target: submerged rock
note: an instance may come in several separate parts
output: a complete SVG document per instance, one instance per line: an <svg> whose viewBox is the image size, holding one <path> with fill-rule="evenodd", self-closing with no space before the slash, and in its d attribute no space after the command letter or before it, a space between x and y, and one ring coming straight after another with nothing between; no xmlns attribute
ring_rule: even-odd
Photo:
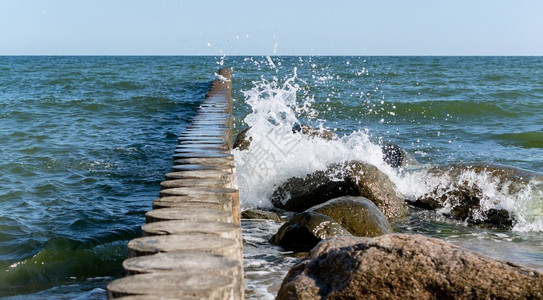
<svg viewBox="0 0 543 300"><path fill-rule="evenodd" d="M321 242L311 251L309 257L293 267L286 276L278 294L277 299L462 299L543 299L543 273L509 263L489 258L439 240L419 235L390 234L374 238L348 237L331 238Z"/></svg>
<svg viewBox="0 0 543 300"><path fill-rule="evenodd" d="M487 184L494 184L504 194L513 197L522 192L530 183L534 179L541 179L540 175L520 169L508 167L484 164L456 164L443 167L435 167L427 171L430 175L447 179L447 183L438 185L430 192L425 194L418 198L411 201L412 205L417 207L431 210L436 209L447 208L445 215L449 215L456 219L464 221L470 224L502 228L511 228L514 224L516 217L506 210L490 206L487 203L492 203L494 199L486 199L481 186ZM483 182L478 181L477 178L484 178ZM483 205L482 201L486 201L487 205Z"/></svg>
<svg viewBox="0 0 543 300"><path fill-rule="evenodd" d="M292 250L298 252L307 251L313 248L319 242L324 239L329 237L350 235L350 233L338 223L329 217L316 212L304 212L294 216L291 220L283 225L274 236L270 238L269 242L274 245L279 245L288 250Z"/></svg>
<svg viewBox="0 0 543 300"><path fill-rule="evenodd" d="M360 236L373 237L393 232L392 228L386 217L373 202L363 197L344 196L336 198L311 208L307 211L315 211L331 218L340 224L354 236Z"/></svg>
<svg viewBox="0 0 543 300"><path fill-rule="evenodd" d="M404 217L407 213L407 211L404 199L397 194L395 186L386 175L374 166L360 161L352 161L344 163L330 165L325 171L318 171L308 175L304 178L299 178L293 177L277 188L271 198L272 203L278 208L295 211L302 211L331 199L343 196L362 196L367 198L376 204L379 209L389 218L397 218Z"/></svg>

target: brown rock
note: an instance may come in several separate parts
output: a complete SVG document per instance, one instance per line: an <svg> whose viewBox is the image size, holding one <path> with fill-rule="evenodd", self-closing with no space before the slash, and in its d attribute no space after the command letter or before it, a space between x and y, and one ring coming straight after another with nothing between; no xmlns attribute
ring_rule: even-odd
<svg viewBox="0 0 543 300"><path fill-rule="evenodd" d="M461 220L474 225L481 225L486 227L511 228L515 222L515 216L506 210L497 208L488 208L484 209L481 205L481 201L484 197L483 191L479 186L477 182L468 182L462 178L462 175L471 172L482 175L502 187L504 192L513 196L519 193L529 185L531 180L542 180L540 175L527 171L510 167L485 164L455 164L451 165L431 168L428 173L433 176L448 178L448 183L438 185L430 192L418 198L410 201L414 206L426 209L435 209L445 207L451 208L445 215Z"/></svg>
<svg viewBox="0 0 543 300"><path fill-rule="evenodd" d="M311 207L341 196L362 196L367 198L376 204L379 209L389 218L400 218L406 216L407 210L404 199L397 194L395 185L391 182L389 178L376 167L366 163L358 161L352 161L344 163L330 165L325 171L318 171L308 175L304 178L291 178L277 189L274 193L271 198L272 203L278 208L295 211L303 211Z"/></svg>
<svg viewBox="0 0 543 300"><path fill-rule="evenodd" d="M543 299L543 273L509 263L495 260L447 243L443 241L418 235L391 234L373 238L347 237L330 238L318 244L311 252L309 257L292 268L284 280L277 299L436 299Z"/></svg>
<svg viewBox="0 0 543 300"><path fill-rule="evenodd" d="M268 211L256 209L249 209L241 212L241 217L242 219L265 220L271 220L277 222L282 222L282 220L280 216L276 213L272 211Z"/></svg>
<svg viewBox="0 0 543 300"><path fill-rule="evenodd" d="M247 132L248 132L250 128L246 128L240 132L237 135L233 145L233 149L242 150L248 150L252 140L252 136L247 136Z"/></svg>
<svg viewBox="0 0 543 300"><path fill-rule="evenodd" d="M327 216L321 214L316 212L304 212L294 216L289 222L283 224L276 234L270 238L269 242L274 245L279 245L288 250L292 250L298 252L310 250L322 240L329 237L341 236L346 235L350 235L350 233L338 223Z"/></svg>
<svg viewBox="0 0 543 300"><path fill-rule="evenodd" d="M386 217L373 202L363 197L344 196L339 198L333 199L314 207L310 208L309 211L314 211L320 213L329 217L340 224L353 235L358 236L373 237L393 232L392 228Z"/></svg>

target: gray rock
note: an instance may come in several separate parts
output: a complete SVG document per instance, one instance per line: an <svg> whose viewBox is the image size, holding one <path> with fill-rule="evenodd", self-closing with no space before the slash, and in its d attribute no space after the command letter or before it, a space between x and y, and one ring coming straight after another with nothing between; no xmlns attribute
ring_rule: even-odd
<svg viewBox="0 0 543 300"><path fill-rule="evenodd" d="M333 173L335 170L335 165L324 171L317 171L302 178L295 177L288 179L285 183L278 187L271 197L271 201L275 207L286 210L300 212L331 199L347 195L358 196L359 194L358 190L350 180L332 180Z"/></svg>
<svg viewBox="0 0 543 300"><path fill-rule="evenodd" d="M476 183L464 181L459 177L467 172L473 172L476 174L483 174L491 180L498 183L498 186L502 186L506 187L505 192L513 196L520 192L529 185L531 180L536 179L541 179L541 175L527 171L510 167L485 164L457 164L441 167L434 167L428 171L430 175L441 177L447 177L449 180L449 184L435 187L434 190L418 198L411 201L412 205L417 207L431 210L445 207L450 207L450 217L464 221L470 224L489 227L506 228L511 228L514 224L516 217L506 210L493 208L487 209L482 209L480 203L484 196L482 190Z"/></svg>
<svg viewBox="0 0 543 300"><path fill-rule="evenodd" d="M288 250L292 250L298 252L307 251L311 249L322 240L329 237L350 235L350 233L338 223L329 217L316 212L304 212L294 216L291 220L283 225L274 236L270 238L269 242L274 245L279 245Z"/></svg>
<svg viewBox="0 0 543 300"><path fill-rule="evenodd" d="M321 129L316 129L308 125L295 124L292 129L293 134L299 132L305 135L309 136L313 138L319 138L327 140L337 140L338 136L333 132L324 129L320 130ZM248 150L250 145L252 141L252 137L247 135L248 130L249 131L250 127L245 129L238 133L235 140L233 145L233 149L242 150Z"/></svg>
<svg viewBox="0 0 543 300"><path fill-rule="evenodd" d="M362 196L367 198L376 204L379 209L389 218L400 218L406 216L407 210L404 199L397 194L395 185L390 180L387 176L374 166L360 161L352 161L344 163L330 165L325 171L318 171L308 175L304 178L291 178L282 185L277 188L271 198L272 203L277 207L282 209L296 211L303 211L311 207L341 196Z"/></svg>
<svg viewBox="0 0 543 300"><path fill-rule="evenodd" d="M373 238L349 237L331 238L321 242L311 251L309 257L293 267L286 276L276 299L457 299L543 299L543 273L509 263L495 260L447 243L443 241L418 235L392 234Z"/></svg>
<svg viewBox="0 0 543 300"><path fill-rule="evenodd" d="M340 224L354 236L360 236L373 237L393 232L392 228L386 217L373 202L363 197L342 196L342 197L333 199L312 208L307 211L315 211L331 218Z"/></svg>
<svg viewBox="0 0 543 300"><path fill-rule="evenodd" d="M293 133L297 133L300 132L303 134L307 135L314 138L315 137L327 140L338 140L338 136L333 132L325 129L317 129L312 127L308 125L305 125L295 124L292 128Z"/></svg>
<svg viewBox="0 0 543 300"><path fill-rule="evenodd" d="M240 132L237 135L233 145L233 149L241 150L241 151L245 150L249 150L248 149L252 140L252 136L247 136L247 133L250 128L246 128Z"/></svg>
<svg viewBox="0 0 543 300"><path fill-rule="evenodd" d="M278 222L282 222L282 220L280 216L276 213L275 212L256 209L248 209L250 210L245 210L241 212L241 218L244 219L253 219L270 220Z"/></svg>
<svg viewBox="0 0 543 300"><path fill-rule="evenodd" d="M419 165L416 159L410 155L404 150L397 145L392 143L381 145L381 149L383 154L383 158L384 162L394 168L412 166Z"/></svg>

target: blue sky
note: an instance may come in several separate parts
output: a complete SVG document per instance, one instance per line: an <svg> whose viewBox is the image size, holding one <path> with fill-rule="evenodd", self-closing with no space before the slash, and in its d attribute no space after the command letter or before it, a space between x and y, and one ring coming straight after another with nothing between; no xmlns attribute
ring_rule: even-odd
<svg viewBox="0 0 543 300"><path fill-rule="evenodd" d="M302 0L276 0L272 1L242 0L215 1L210 0L0 0L0 55L274 55L543 55L543 0L459 0L451 1L429 0L340 0L336 1Z"/></svg>

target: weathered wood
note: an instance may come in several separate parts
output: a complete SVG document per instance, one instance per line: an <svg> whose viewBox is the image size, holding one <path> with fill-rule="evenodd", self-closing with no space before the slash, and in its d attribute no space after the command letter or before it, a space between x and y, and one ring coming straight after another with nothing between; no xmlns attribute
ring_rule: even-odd
<svg viewBox="0 0 543 300"><path fill-rule="evenodd" d="M222 170L200 170L182 171L167 173L165 176L166 179L175 179L192 178L196 179L211 178L216 178L220 180L228 180L230 181L235 180L235 175L232 169L224 169Z"/></svg>
<svg viewBox="0 0 543 300"><path fill-rule="evenodd" d="M228 275L239 276L242 271L242 266L239 260L221 255L202 252L174 252L170 253L159 253L155 254L130 258L125 260L122 264L126 275L131 275L147 273L156 273L173 272L190 274L207 273L212 273L222 275Z"/></svg>
<svg viewBox="0 0 543 300"><path fill-rule="evenodd" d="M164 221L177 220L205 221L218 222L232 223L234 219L232 212L218 209L214 209L206 207L197 206L195 207L174 207L155 209L148 212L145 215L147 223Z"/></svg>
<svg viewBox="0 0 543 300"><path fill-rule="evenodd" d="M236 182L235 161L231 152L233 123L231 89L231 69L220 69L217 77L211 84L210 89L185 132L180 135L174 150L172 172L166 175L161 187L159 198L153 201L153 210L146 214L147 224L142 226L143 237L131 240L128 244L128 258L123 264L125 271L125 277L114 281L107 286L107 298L115 298L125 296L129 299L244 299L242 246L239 195Z"/></svg>
<svg viewBox="0 0 543 300"><path fill-rule="evenodd" d="M241 241L241 226L230 223L207 221L181 220L172 220L168 221L153 222L143 225L141 228L143 236L165 235L188 234L203 234L210 235Z"/></svg>
<svg viewBox="0 0 543 300"><path fill-rule="evenodd" d="M131 296L125 296L118 298L114 298L117 300L156 300L158 296L154 295L135 295ZM201 300L201 298L194 296L180 296L176 297L172 296L160 296L159 300Z"/></svg>
<svg viewBox="0 0 543 300"><path fill-rule="evenodd" d="M211 188L189 187L181 187L175 188L164 189L160 191L160 197L175 196L231 196L237 192L237 189L219 188Z"/></svg>
<svg viewBox="0 0 543 300"><path fill-rule="evenodd" d="M171 273L152 273L129 276L113 281L107 286L108 294L108 298L112 299L118 297L134 295L151 295L156 296L155 299L159 299L162 297L173 297L176 299L192 299L189 297L195 297L199 299L234 299L235 292L235 279L231 276L227 276L215 274L186 274L170 272Z"/></svg>
<svg viewBox="0 0 543 300"><path fill-rule="evenodd" d="M223 210L232 213L233 201L230 197L219 197L210 199L207 197L181 196L175 196L171 197L164 197L153 200L153 209L172 208L194 208L199 207L212 209Z"/></svg>
<svg viewBox="0 0 543 300"><path fill-rule="evenodd" d="M191 187L212 188L226 188L232 185L230 181L223 180L209 179L175 179L173 180L168 180L160 182L161 189L175 188L182 187Z"/></svg>
<svg viewBox="0 0 543 300"><path fill-rule="evenodd" d="M228 276L235 279L235 299L240 299L243 294L243 267L240 260L220 255L201 252L178 252L176 253L160 253L126 259L123 263L124 272L125 276L150 273L161 273L172 272L190 275L195 274L214 274Z"/></svg>
<svg viewBox="0 0 543 300"><path fill-rule="evenodd" d="M218 254L239 259L240 248L239 243L232 239L228 239L206 234L179 234L173 235L150 236L133 239L128 244L128 257L133 257L145 255L149 255L161 252L172 252L195 251Z"/></svg>

